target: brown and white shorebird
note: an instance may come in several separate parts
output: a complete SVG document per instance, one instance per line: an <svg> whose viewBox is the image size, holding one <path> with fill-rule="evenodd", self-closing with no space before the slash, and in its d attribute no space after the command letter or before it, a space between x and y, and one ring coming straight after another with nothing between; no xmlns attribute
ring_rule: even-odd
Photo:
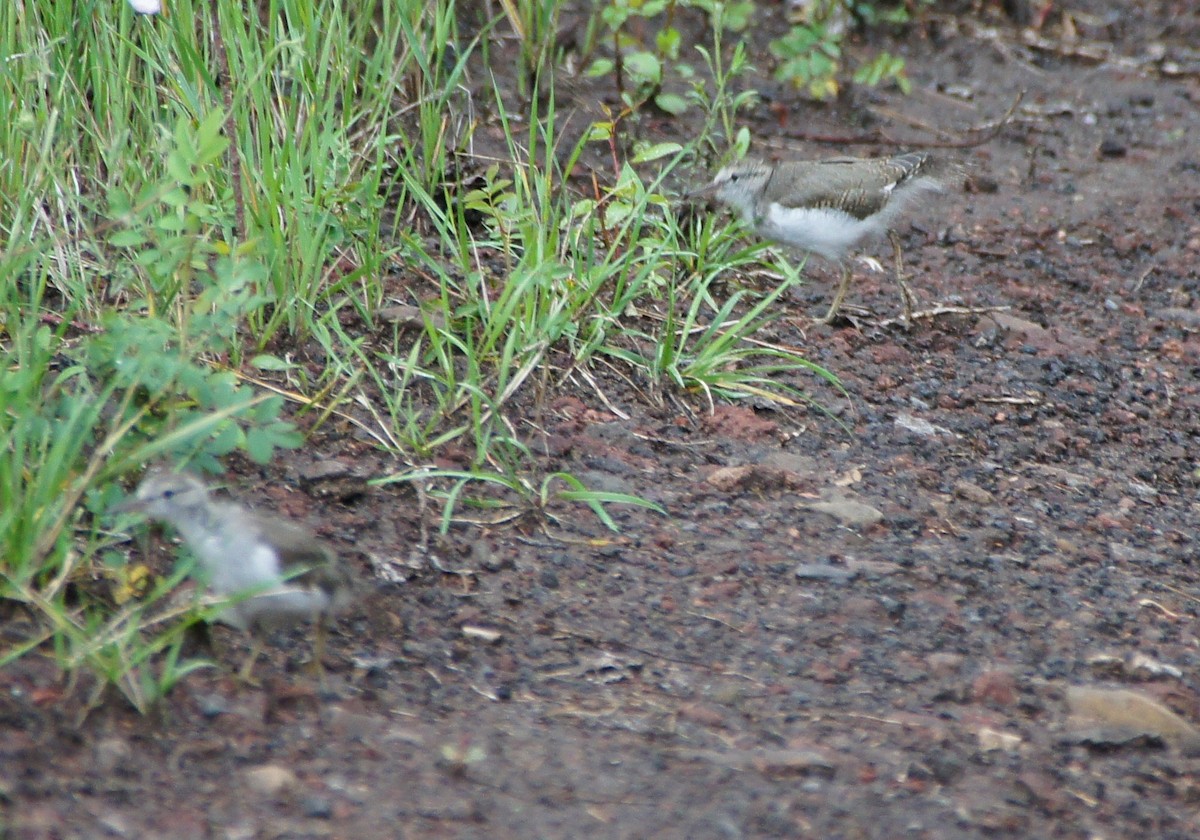
<svg viewBox="0 0 1200 840"><path fill-rule="evenodd" d="M896 279L902 294L905 320L912 319L913 296L904 279L900 242L893 229L903 212L924 196L944 190L957 173L956 169L926 153L909 153L893 157L874 159L838 158L817 161L768 163L751 159L725 167L706 186L689 194L694 198L711 198L739 212L746 224L763 237L830 260L841 267L840 283L827 314L817 322L827 324L836 317L849 287L851 273L845 257L866 242L887 233L894 250Z"/></svg>
<svg viewBox="0 0 1200 840"><path fill-rule="evenodd" d="M312 663L324 682L322 659L326 621L352 601L354 581L331 549L301 526L278 517L267 518L233 502L213 499L204 483L190 474L156 470L149 472L131 498L116 507L116 512L136 511L174 526L197 558L199 576L212 593L232 599L216 616L217 620L254 635L253 647L239 675L250 682L253 666L261 650L263 636L276 629L310 621L316 622Z"/></svg>

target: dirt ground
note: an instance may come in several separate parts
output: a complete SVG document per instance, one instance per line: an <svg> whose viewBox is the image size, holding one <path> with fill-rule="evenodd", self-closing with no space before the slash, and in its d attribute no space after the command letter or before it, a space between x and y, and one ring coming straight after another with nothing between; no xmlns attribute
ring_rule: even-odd
<svg viewBox="0 0 1200 840"><path fill-rule="evenodd" d="M1140 725L1144 711L1083 723L1067 709L1071 687L1131 689L1200 726L1200 596L1195 539L1200 513L1200 13L1192 2L1148 2L1114 13L1100 1L1053 7L1040 31L1023 30L993 5L853 42L852 51L885 46L906 56L914 93L858 90L836 106L814 106L763 76L764 103L748 117L763 152L805 157L878 154L974 139L1027 91L1011 121L979 146L944 151L970 166L968 182L901 228L918 306L996 307L992 312L925 317L910 329L877 324L900 308L892 282L860 266L848 302L871 312L831 327L811 327L830 299L832 273L818 266L789 302L795 315L760 338L798 348L842 378L849 395L807 382L833 415L756 406L652 405L615 377L601 388L631 419L619 419L589 390L560 389L528 407L535 474L566 469L594 488L643 495L670 514L612 507L622 532L613 536L583 506L555 506L558 521L458 527L410 569L410 549L438 511L421 510L410 487L384 487L344 500L320 475L331 461L371 477L397 469L351 428L332 425L267 471L234 464L233 492L313 525L369 578L375 561L401 571L340 620L327 656L332 692L323 695L297 666L307 650L302 634L269 650L258 689L211 670L187 677L157 714L141 718L114 696L78 722L88 686L63 684L49 657L27 656L0 674L0 805L11 838L752 838L1200 838L1200 760L1193 731ZM763 4L752 52L767 69L766 43L784 28L783 6ZM647 137L676 140L691 118L648 117ZM218 627L215 642L237 650L245 641Z"/></svg>

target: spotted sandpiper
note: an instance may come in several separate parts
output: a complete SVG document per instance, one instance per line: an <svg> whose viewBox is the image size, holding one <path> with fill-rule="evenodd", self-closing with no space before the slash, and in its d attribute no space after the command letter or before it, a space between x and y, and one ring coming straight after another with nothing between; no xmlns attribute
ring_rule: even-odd
<svg viewBox="0 0 1200 840"><path fill-rule="evenodd" d="M864 242L886 232L894 249L896 280L901 290L905 320L912 319L913 297L903 277L901 246L893 227L907 207L924 195L944 190L954 168L925 153L909 153L893 157L874 159L838 158L816 161L767 163L751 159L723 168L708 185L690 194L694 198L711 197L739 212L746 223L761 236L825 258L841 266L840 284L827 314L816 322L828 325L836 316L849 286L851 271L844 258Z"/></svg>
<svg viewBox="0 0 1200 840"><path fill-rule="evenodd" d="M175 526L197 558L201 578L214 594L233 599L217 613L217 620L254 635L253 647L239 674L248 683L265 633L304 621L316 621L312 666L325 681L321 661L324 645L325 621L351 602L353 586L348 570L338 562L333 550L297 524L275 517L265 518L233 502L214 500L203 482L189 474L155 470L148 473L132 497L116 507L116 512L137 511Z"/></svg>

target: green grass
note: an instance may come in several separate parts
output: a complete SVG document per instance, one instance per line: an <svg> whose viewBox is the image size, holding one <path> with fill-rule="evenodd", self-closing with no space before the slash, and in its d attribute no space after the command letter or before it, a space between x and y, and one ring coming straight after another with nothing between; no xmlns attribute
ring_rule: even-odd
<svg viewBox="0 0 1200 840"><path fill-rule="evenodd" d="M555 94L557 5L549 0L503 3L503 16L466 32L455 4L271 0L247 18L240 3L170 0L166 17L138 17L124 3L68 4L32 0L0 7L0 94L12 117L0 121L0 504L0 596L43 616L44 634L0 653L0 666L32 652L50 652L69 675L87 672L143 710L200 663L180 659L181 630L199 613L167 603L178 573L131 600L116 595L131 577L124 537L109 511L140 466L160 458L216 473L234 451L266 464L338 412L366 430L382 449L411 466L379 481L419 481L442 506L443 528L470 505L553 519L565 506L583 505L612 529L612 505L654 506L638 498L591 491L568 473L539 474L520 420L529 405L585 382L604 403L598 380L635 383L623 396L711 407L717 400L768 399L785 406L809 401L807 386L837 380L792 351L754 339L774 318L796 273L784 265L773 289L724 293L716 284L771 258L723 220L687 218L669 184L691 181L713 158L749 145L735 82L749 69L743 48L716 27L680 95L703 129L685 143L650 145L638 136L643 94L577 140L568 140ZM499 31L520 35L519 92L484 85ZM503 138L502 151L480 159L470 154L484 114ZM451 445L470 460L454 471L421 467ZM612 163L591 185L579 163L591 146ZM415 321L392 324L384 309L398 302L418 307ZM677 45L659 51L660 73L682 68Z"/></svg>

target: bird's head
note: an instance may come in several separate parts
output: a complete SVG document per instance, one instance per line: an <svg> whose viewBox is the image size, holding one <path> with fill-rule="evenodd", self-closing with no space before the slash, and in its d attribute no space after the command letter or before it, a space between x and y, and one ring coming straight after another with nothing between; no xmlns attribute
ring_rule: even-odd
<svg viewBox="0 0 1200 840"><path fill-rule="evenodd" d="M746 160L725 167L719 171L710 183L690 193L688 197L694 200L711 198L745 214L750 214L773 170L768 164L755 160Z"/></svg>
<svg viewBox="0 0 1200 840"><path fill-rule="evenodd" d="M208 502L208 492L204 484L197 478L188 474L163 471L151 471L143 480L132 497L117 506L115 512L137 511L156 519L171 521L188 516L189 512L204 508Z"/></svg>

